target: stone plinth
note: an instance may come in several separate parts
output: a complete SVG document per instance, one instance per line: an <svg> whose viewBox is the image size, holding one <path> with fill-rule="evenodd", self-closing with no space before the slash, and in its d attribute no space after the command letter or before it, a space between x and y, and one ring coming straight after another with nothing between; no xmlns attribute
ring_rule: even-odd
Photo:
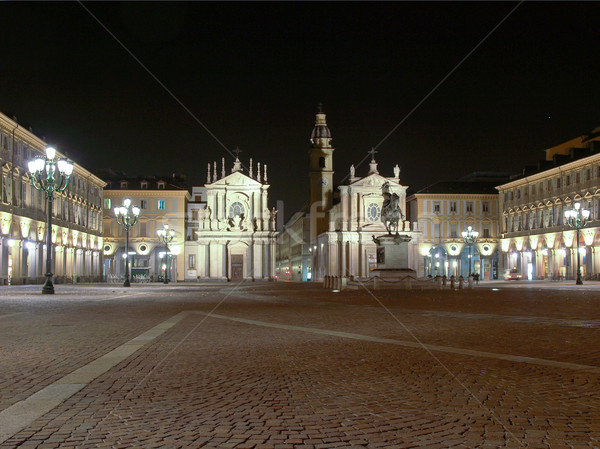
<svg viewBox="0 0 600 449"><path fill-rule="evenodd" d="M415 270L409 268L408 251L409 242L413 239L407 235L400 235L384 235L373 239L377 246L377 268L371 272L371 277L375 278L374 288L411 288L411 282L417 278Z"/></svg>

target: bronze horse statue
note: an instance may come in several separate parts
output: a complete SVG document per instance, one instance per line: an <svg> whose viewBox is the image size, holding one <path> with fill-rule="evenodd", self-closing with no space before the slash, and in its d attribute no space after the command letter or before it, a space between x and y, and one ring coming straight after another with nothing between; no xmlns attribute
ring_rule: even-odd
<svg viewBox="0 0 600 449"><path fill-rule="evenodd" d="M399 227L399 222L404 220L405 217L400 207L400 198L398 194L391 192L390 186L389 182L385 182L382 186L382 194L384 198L381 214L381 219L390 235L394 232L398 235Z"/></svg>

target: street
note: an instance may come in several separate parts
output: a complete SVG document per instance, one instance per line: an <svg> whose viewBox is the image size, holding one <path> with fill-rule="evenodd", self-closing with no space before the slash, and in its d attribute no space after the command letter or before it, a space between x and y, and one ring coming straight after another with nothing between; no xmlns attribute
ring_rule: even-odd
<svg viewBox="0 0 600 449"><path fill-rule="evenodd" d="M40 286L0 287L0 448L30 448L282 448L592 448L600 446L600 306L600 286L595 284L504 282L483 282L471 291L329 291L316 284L278 283L133 284L129 290L118 285L56 285L57 295L40 295Z"/></svg>

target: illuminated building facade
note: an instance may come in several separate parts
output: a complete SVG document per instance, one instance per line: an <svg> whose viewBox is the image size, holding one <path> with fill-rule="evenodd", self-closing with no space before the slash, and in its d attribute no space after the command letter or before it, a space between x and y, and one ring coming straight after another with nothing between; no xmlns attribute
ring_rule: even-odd
<svg viewBox="0 0 600 449"><path fill-rule="evenodd" d="M564 216L565 211L572 209L578 201L584 209L590 210L590 220L580 234L580 253L583 276L587 279L597 278L600 271L600 234L599 230L600 214L600 126L592 132L546 150L546 158L535 167L528 167L514 179L497 187L500 196L502 265L506 269L516 269L524 278L539 279L572 279L576 278L577 254L576 232L565 223Z"/></svg>
<svg viewBox="0 0 600 449"><path fill-rule="evenodd" d="M0 187L0 283L7 284L44 283L46 252L45 238L46 230L46 199L43 193L33 188L26 164L35 157L44 155L47 143L32 132L4 114L0 114L0 165L2 169ZM53 251L52 260L53 279L57 282L94 282L102 280L102 202L104 182L84 168L75 163L70 182L65 192L56 194L53 205L52 230ZM58 147L57 157L64 157Z"/></svg>
<svg viewBox="0 0 600 449"><path fill-rule="evenodd" d="M459 180L434 184L410 196L408 200L410 220L422 233L419 248L420 259L417 272L419 276L459 276L468 277L470 268L472 273L478 273L481 279L497 279L499 274L497 241L499 233L498 222L498 194L495 189L496 182ZM470 245L464 241L462 234L469 226L478 233L477 241Z"/></svg>
<svg viewBox="0 0 600 449"><path fill-rule="evenodd" d="M247 170L243 168L240 160L236 157L232 169L226 170L223 158L220 174L217 169L217 163L208 166L207 183L202 187L195 187L192 191L195 200L188 205L187 237L185 243L186 265L185 280L217 279L238 282L244 280L273 280L275 275L276 227L277 210L268 208L268 181L267 166L259 163L254 167L251 159Z"/></svg>
<svg viewBox="0 0 600 449"><path fill-rule="evenodd" d="M400 183L400 169L397 165L389 170L393 176L383 176L379 172L373 151L366 176L358 176L355 167L351 166L345 183L334 189L334 180L332 135L327 125L325 113L320 110L316 114L315 125L311 134L309 155L310 163L310 206L292 216L288 221L279 237L278 266L278 276L285 278L287 269L292 273L287 277L296 280L313 280L320 281L326 276L336 276L343 278L368 279L371 271L377 267L375 237L387 233L381 218L381 209L383 204L382 185L387 182L392 193L398 194L400 208L406 213L406 187ZM419 233L410 229L410 223L405 222L402 234L409 235L412 239L409 246L409 264L412 268L418 261L417 245Z"/></svg>
<svg viewBox="0 0 600 449"><path fill-rule="evenodd" d="M177 176L156 177L152 176L134 178L112 172L108 172L102 175L108 183L104 191L103 209L104 235L104 274L106 281L121 282L125 272L125 229L115 221L114 208L121 205L126 198L131 199L132 205L140 208L139 222L131 228L129 236L129 249L131 281L160 281L167 271L168 280L184 280L185 274L184 248L185 240L185 214L190 195L183 177ZM174 239L168 244L169 252L167 253L165 244L160 242L157 231L163 228L167 224L174 232Z"/></svg>

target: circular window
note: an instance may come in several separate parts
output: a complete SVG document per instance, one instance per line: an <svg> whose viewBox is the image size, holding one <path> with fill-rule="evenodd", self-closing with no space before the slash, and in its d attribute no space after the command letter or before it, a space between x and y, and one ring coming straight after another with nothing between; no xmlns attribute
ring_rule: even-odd
<svg viewBox="0 0 600 449"><path fill-rule="evenodd" d="M105 245L104 247L104 251L107 252L109 252L111 250L111 246L109 245Z"/></svg>
<svg viewBox="0 0 600 449"><path fill-rule="evenodd" d="M380 219L380 214L381 210L379 205L375 203L370 203L367 208L367 217L369 221L374 222Z"/></svg>
<svg viewBox="0 0 600 449"><path fill-rule="evenodd" d="M139 248L140 251L142 252L146 252L147 248L147 246L145 245L141 245Z"/></svg>
<svg viewBox="0 0 600 449"><path fill-rule="evenodd" d="M491 248L487 245L484 245L483 248L484 251L488 252L490 249Z"/></svg>
<svg viewBox="0 0 600 449"><path fill-rule="evenodd" d="M239 216L243 216L245 211L243 204L239 202L235 202L231 204L229 211L229 217L232 218L239 215Z"/></svg>
<svg viewBox="0 0 600 449"><path fill-rule="evenodd" d="M451 249L454 253L457 249L457 246L456 245L452 245L451 248Z"/></svg>

